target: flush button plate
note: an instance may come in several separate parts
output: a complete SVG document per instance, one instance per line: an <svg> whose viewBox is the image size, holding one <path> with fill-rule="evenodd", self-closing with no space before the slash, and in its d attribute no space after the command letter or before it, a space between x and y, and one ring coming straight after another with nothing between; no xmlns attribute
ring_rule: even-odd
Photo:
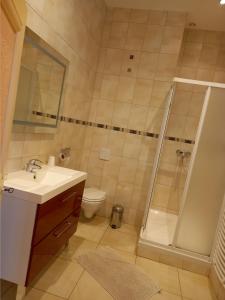
<svg viewBox="0 0 225 300"><path fill-rule="evenodd" d="M110 149L106 148L102 148L100 149L99 158L102 160L106 160L106 161L110 160L111 154L111 153Z"/></svg>

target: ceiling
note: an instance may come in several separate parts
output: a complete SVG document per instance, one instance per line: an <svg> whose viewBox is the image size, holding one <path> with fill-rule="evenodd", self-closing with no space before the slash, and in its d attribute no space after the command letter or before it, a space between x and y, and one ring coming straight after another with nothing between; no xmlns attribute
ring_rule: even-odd
<svg viewBox="0 0 225 300"><path fill-rule="evenodd" d="M129 8L142 9L164 10L171 11L184 11L188 12L188 15L187 28L191 22L196 23L195 28L201 29L214 30L225 31L225 5L221 6L219 3L219 0L105 0L106 4L109 6Z"/></svg>

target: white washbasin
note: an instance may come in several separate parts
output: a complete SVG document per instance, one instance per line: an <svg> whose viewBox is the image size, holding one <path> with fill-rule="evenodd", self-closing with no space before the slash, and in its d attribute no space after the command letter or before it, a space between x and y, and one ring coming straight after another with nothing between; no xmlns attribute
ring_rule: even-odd
<svg viewBox="0 0 225 300"><path fill-rule="evenodd" d="M40 170L35 173L28 172L24 170L13 172L8 174L6 179L4 182L4 187L9 187L14 189L13 194L17 197L22 198L26 200L34 201L40 203L42 203L80 182L86 180L87 176L87 173L70 169L59 167L51 167L45 166ZM6 195L7 191L4 192Z"/></svg>

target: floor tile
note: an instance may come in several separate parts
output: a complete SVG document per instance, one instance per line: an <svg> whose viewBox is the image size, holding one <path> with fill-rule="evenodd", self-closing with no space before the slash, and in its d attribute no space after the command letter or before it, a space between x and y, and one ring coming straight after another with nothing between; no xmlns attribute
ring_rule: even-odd
<svg viewBox="0 0 225 300"><path fill-rule="evenodd" d="M86 253L89 250L95 250L98 244L94 242L75 236L73 236L69 241L69 245L60 252L59 257L63 259L69 260L76 261L77 257L82 254Z"/></svg>
<svg viewBox="0 0 225 300"><path fill-rule="evenodd" d="M63 300L63 298L59 297L43 292L36 289L30 289L26 295L24 299L25 300Z"/></svg>
<svg viewBox="0 0 225 300"><path fill-rule="evenodd" d="M111 300L113 299L107 291L90 275L86 272L84 272L76 287L71 295L69 299L72 300L95 300L93 299L100 300Z"/></svg>
<svg viewBox="0 0 225 300"><path fill-rule="evenodd" d="M136 264L140 267L148 274L150 278L156 282L159 286L159 287L167 292L178 295L181 295L181 293L177 268L173 267L153 261L150 260L145 258L139 257L137 257L136 262Z"/></svg>
<svg viewBox="0 0 225 300"><path fill-rule="evenodd" d="M1 296L0 297L1 300L16 300L17 287L16 286L14 287L9 288L9 289Z"/></svg>
<svg viewBox="0 0 225 300"><path fill-rule="evenodd" d="M96 216L93 220L85 222L80 222L78 223L78 227L75 236L76 236L98 243L101 239L104 233L109 225L109 223L108 219L102 217Z"/></svg>
<svg viewBox="0 0 225 300"><path fill-rule="evenodd" d="M161 292L151 298L151 300L182 300L181 296L180 296L173 294L163 291L161 291Z"/></svg>
<svg viewBox="0 0 225 300"><path fill-rule="evenodd" d="M120 228L117 229L117 231L123 232L125 233L132 234L136 236L138 236L140 229L137 227L133 225L127 224L125 224L123 223Z"/></svg>
<svg viewBox="0 0 225 300"><path fill-rule="evenodd" d="M103 237L100 243L100 245L106 245L119 250L132 253L135 254L137 239L137 238L135 235L122 232L115 229L108 228Z"/></svg>
<svg viewBox="0 0 225 300"><path fill-rule="evenodd" d="M193 300L214 300L215 298L213 292L211 288L210 283L208 278L202 275L197 274L187 271L178 269L181 287L182 296L188 299Z"/></svg>
<svg viewBox="0 0 225 300"><path fill-rule="evenodd" d="M123 251L116 249L115 250L118 254L119 255L125 260L123 261L129 262L127 263L135 264L136 260L136 255L133 254L128 252ZM103 248L106 246L100 245L99 244L98 248Z"/></svg>
<svg viewBox="0 0 225 300"><path fill-rule="evenodd" d="M1 279L0 280L0 295L2 295L6 293L9 289L14 287L16 285L8 281Z"/></svg>
<svg viewBox="0 0 225 300"><path fill-rule="evenodd" d="M64 260L57 258L47 269L47 270L40 275L34 283L33 287L57 296L67 298L70 294L75 286L81 275L83 271L83 269L78 263Z"/></svg>

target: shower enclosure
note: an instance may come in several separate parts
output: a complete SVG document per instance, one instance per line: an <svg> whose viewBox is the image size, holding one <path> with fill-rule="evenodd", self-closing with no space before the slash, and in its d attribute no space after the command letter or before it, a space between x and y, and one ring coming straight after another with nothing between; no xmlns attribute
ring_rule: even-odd
<svg viewBox="0 0 225 300"><path fill-rule="evenodd" d="M179 78L174 78L172 86L167 96L164 115L159 136L158 142L148 194L147 202L138 247L138 252L144 250L144 256L148 256L148 251L156 250L182 255L209 262L212 249L225 187L225 136L224 132L225 106L225 84L192 80Z"/></svg>

